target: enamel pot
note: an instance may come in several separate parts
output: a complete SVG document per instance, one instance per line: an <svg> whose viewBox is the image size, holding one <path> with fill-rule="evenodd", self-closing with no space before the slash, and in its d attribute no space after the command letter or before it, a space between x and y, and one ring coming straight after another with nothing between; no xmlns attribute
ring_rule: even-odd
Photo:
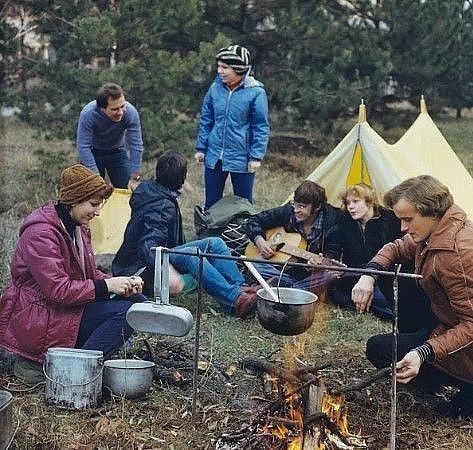
<svg viewBox="0 0 473 450"><path fill-rule="evenodd" d="M257 317L263 328L275 334L282 335L297 335L303 333L312 325L314 319L315 313L316 302L318 298L315 294L304 290L293 288L279 288L275 287L271 288L279 301L276 302L274 298L264 289L260 289L257 293Z"/></svg>

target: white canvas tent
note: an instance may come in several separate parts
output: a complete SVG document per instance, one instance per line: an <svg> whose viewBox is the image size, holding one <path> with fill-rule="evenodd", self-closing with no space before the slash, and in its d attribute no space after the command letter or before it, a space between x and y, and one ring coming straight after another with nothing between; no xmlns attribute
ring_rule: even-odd
<svg viewBox="0 0 473 450"><path fill-rule="evenodd" d="M334 149L307 178L318 183L326 189L328 201L337 207L340 203L337 195L348 185L363 182L373 187L381 198L386 191L407 178L427 173L437 178L449 187L457 204L463 208L469 216L473 218L473 179L456 155L428 114L424 101L422 98L420 114L414 123L395 144L389 144L372 129L366 120L365 105L360 105L358 122Z"/></svg>

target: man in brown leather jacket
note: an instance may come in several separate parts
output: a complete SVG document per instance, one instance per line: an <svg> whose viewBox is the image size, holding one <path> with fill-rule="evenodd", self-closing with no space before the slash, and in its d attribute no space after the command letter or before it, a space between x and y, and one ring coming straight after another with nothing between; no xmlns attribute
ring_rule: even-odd
<svg viewBox="0 0 473 450"><path fill-rule="evenodd" d="M385 194L385 203L401 221L401 230L406 233L404 237L384 246L366 267L384 269L391 267L394 263L409 260L415 262L415 272L423 276L417 284L428 296L435 319L433 324L428 324L414 333L400 333L398 339L397 381L401 383L407 383L416 377L419 382L436 386L451 385L458 387L459 391L448 403L441 406L441 412L453 416L473 416L473 225L463 210L453 203L453 199L447 187L431 176L423 175L406 180ZM389 366L391 361L391 334L372 336L367 343L366 353L369 360L377 367ZM375 279L371 276L363 275L353 289L352 297L359 313L369 310Z"/></svg>

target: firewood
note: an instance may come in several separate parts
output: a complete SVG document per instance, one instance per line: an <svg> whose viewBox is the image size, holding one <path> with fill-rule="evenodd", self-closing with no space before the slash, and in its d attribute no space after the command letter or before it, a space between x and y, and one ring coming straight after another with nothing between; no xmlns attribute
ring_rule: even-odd
<svg viewBox="0 0 473 450"><path fill-rule="evenodd" d="M278 378L279 379L290 383L295 384L299 382L299 380L292 372L277 366L275 364L265 360L257 358L245 358L242 362L243 368L251 370L254 372L259 373L263 372Z"/></svg>
<svg viewBox="0 0 473 450"><path fill-rule="evenodd" d="M179 371L170 369L156 368L155 366L154 374L154 378L158 380L170 383L176 385L184 385L190 383L191 379L185 379L183 375Z"/></svg>
<svg viewBox="0 0 473 450"><path fill-rule="evenodd" d="M293 370L284 369L269 361L259 358L246 358L242 360L242 367L258 373L263 372L278 378L283 381L286 381L292 384L297 384L301 381L301 377L306 374L317 374L318 371L325 369L330 366L330 363L325 363L321 365L300 368Z"/></svg>
<svg viewBox="0 0 473 450"><path fill-rule="evenodd" d="M365 379L355 383L344 386L338 389L329 391L331 395L336 395L353 391L357 391L362 389L368 386L379 379L384 378L391 373L391 367L387 367L382 369L371 375Z"/></svg>

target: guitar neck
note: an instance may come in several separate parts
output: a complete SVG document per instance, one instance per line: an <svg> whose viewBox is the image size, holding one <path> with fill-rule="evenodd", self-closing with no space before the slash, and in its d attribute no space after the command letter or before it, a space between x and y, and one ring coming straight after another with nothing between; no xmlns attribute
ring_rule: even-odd
<svg viewBox="0 0 473 450"><path fill-rule="evenodd" d="M285 244L278 249L279 252L285 253L290 255L296 257L307 260L313 259L317 264L323 263L322 262L323 257L317 254L306 251L301 249L297 247Z"/></svg>

